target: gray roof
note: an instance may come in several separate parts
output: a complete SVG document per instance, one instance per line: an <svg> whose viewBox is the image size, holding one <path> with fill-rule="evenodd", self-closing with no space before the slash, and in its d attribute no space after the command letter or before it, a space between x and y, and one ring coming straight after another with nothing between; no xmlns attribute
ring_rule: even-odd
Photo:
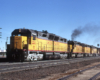
<svg viewBox="0 0 100 80"><path fill-rule="evenodd" d="M41 31L34 30L30 29L15 29L12 33L12 35L20 34L24 34L26 37L26 35L31 36L33 34L39 35L46 34L58 37L63 39L67 39L65 38L63 38L59 36L52 33L45 33Z"/></svg>

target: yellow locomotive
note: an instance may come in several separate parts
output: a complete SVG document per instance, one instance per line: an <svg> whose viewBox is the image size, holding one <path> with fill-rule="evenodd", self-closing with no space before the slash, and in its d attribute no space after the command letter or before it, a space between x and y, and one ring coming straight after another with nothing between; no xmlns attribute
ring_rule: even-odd
<svg viewBox="0 0 100 80"><path fill-rule="evenodd" d="M61 37L51 33L49 33L45 31L42 32L34 30L28 29L15 29L12 33L10 40L10 45L7 45L7 57L9 60L22 61L31 61L35 60L50 59L60 59L60 58L64 59L68 58L73 57L73 53L75 58L76 57L80 54L84 56L86 56L86 54L96 54L100 52L98 51L97 53L97 49L96 47L94 48L90 46L85 46L87 45L78 42L72 41L67 41L67 39Z"/></svg>
<svg viewBox="0 0 100 80"><path fill-rule="evenodd" d="M73 46L72 47L72 48L70 52L70 57L76 57L74 58L81 57L85 57L94 56L98 56L100 53L100 48L99 48L89 45L75 41L68 41L68 44Z"/></svg>
<svg viewBox="0 0 100 80"><path fill-rule="evenodd" d="M7 46L7 58L10 59L22 61L31 61L35 60L48 59L52 59L67 58L67 53L69 53L68 48L67 39L63 38L60 37L54 34L43 32L38 31L34 30L26 29L15 29L12 33L12 35L10 39L10 45Z"/></svg>

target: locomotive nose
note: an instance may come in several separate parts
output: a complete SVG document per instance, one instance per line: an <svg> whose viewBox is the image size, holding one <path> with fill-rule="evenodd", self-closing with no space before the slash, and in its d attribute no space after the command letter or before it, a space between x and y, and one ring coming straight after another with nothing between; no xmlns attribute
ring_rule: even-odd
<svg viewBox="0 0 100 80"><path fill-rule="evenodd" d="M11 48L14 49L23 49L23 46L24 48L27 43L27 37L23 36L12 36L11 39Z"/></svg>

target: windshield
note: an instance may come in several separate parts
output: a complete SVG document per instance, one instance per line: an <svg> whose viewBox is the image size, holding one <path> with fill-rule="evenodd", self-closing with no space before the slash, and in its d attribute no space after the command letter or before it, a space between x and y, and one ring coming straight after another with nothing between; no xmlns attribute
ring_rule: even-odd
<svg viewBox="0 0 100 80"><path fill-rule="evenodd" d="M27 34L23 34L20 33L16 34L11 35L13 36L27 36Z"/></svg>

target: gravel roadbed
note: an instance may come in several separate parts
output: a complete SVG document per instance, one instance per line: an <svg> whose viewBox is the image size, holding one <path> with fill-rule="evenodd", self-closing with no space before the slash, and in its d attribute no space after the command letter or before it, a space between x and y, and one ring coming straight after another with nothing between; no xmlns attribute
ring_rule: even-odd
<svg viewBox="0 0 100 80"><path fill-rule="evenodd" d="M33 80L42 79L46 77L52 75L50 74L63 73L69 70L73 69L77 69L91 64L96 62L100 62L100 59L96 59L94 60L84 61L76 63L66 64L54 66L48 67L44 67L46 68L41 67L34 69L30 69L22 71L18 71L14 72L4 73L0 74L0 80Z"/></svg>

